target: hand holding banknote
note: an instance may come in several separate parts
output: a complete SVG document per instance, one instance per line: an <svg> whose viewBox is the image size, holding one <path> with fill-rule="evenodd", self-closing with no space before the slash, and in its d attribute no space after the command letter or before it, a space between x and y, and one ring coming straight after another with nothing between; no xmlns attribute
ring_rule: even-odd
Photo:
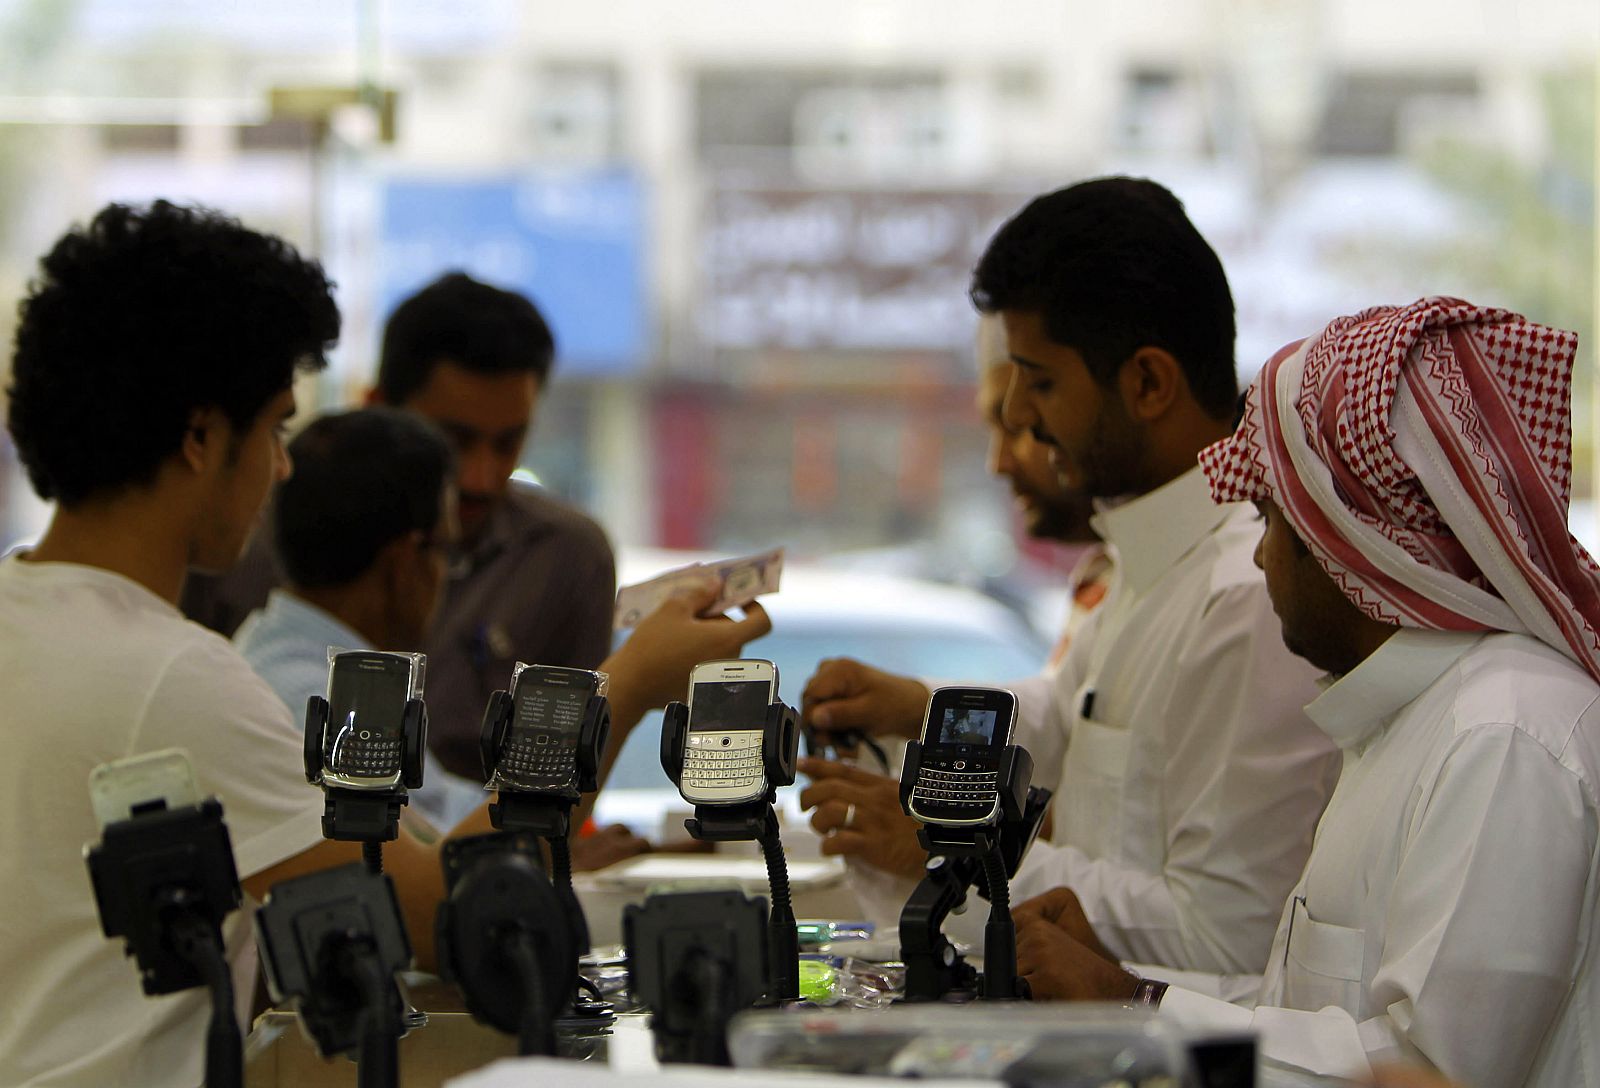
<svg viewBox="0 0 1600 1088"><path fill-rule="evenodd" d="M716 600L700 614L713 615L750 604L758 597L779 590L785 551L780 547L751 555L709 563L696 563L665 572L646 581L621 588L618 593L614 614L614 629L620 630L633 627L680 589L715 580L719 587Z"/></svg>

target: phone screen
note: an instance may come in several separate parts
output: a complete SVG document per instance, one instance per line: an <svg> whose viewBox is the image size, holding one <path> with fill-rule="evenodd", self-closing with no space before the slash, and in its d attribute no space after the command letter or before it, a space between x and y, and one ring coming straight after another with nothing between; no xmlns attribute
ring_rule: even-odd
<svg viewBox="0 0 1600 1088"><path fill-rule="evenodd" d="M988 746L993 743L998 710L946 707L943 712L943 720L940 728L939 741L940 745L967 745Z"/></svg>
<svg viewBox="0 0 1600 1088"><path fill-rule="evenodd" d="M695 683L692 693L690 730L695 731L720 731L760 729L764 727L771 700L771 684L765 680L740 680Z"/></svg>
<svg viewBox="0 0 1600 1088"><path fill-rule="evenodd" d="M403 658L375 655L341 655L336 661L332 675L332 685L329 695L331 724L336 730L352 729L391 739L398 739L402 734L404 712L410 689L410 666Z"/></svg>
<svg viewBox="0 0 1600 1088"><path fill-rule="evenodd" d="M403 656L373 652L349 652L336 656L331 674L329 696L330 715L325 741L325 760L328 770L339 776L356 779L384 779L399 774L405 711L411 688L411 661Z"/></svg>
<svg viewBox="0 0 1600 1088"><path fill-rule="evenodd" d="M540 733L567 748L576 746L589 698L587 690L574 687L557 687L540 684L518 684L512 726L515 739L530 738Z"/></svg>

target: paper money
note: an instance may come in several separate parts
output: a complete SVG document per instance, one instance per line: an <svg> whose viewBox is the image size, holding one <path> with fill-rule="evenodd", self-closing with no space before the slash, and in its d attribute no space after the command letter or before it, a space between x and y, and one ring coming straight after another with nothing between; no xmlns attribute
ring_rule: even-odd
<svg viewBox="0 0 1600 1088"><path fill-rule="evenodd" d="M779 547L761 553L709 563L696 563L662 573L646 581L621 588L618 593L614 613L614 629L626 629L634 626L680 588L696 585L714 579L720 586L717 600L705 610L705 614L712 615L751 603L756 597L778 591L783 567L784 549Z"/></svg>

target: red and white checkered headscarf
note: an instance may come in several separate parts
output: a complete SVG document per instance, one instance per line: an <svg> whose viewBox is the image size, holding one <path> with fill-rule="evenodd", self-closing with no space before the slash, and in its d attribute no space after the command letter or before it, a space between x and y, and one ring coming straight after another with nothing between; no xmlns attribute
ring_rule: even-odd
<svg viewBox="0 0 1600 1088"><path fill-rule="evenodd" d="M1527 632L1566 654L1600 680L1600 567L1567 531L1571 475L1570 390L1577 335L1531 323L1518 315L1449 298L1429 298L1401 308L1381 307L1335 320L1314 337L1285 347L1267 363L1248 391L1244 418L1234 435L1201 451L1200 463L1217 502L1272 499L1348 598L1373 619L1414 628Z"/></svg>

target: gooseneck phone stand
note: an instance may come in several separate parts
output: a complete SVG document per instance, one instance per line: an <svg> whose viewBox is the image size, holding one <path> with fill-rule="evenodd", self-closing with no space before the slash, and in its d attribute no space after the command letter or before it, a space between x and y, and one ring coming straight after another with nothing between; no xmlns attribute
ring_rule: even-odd
<svg viewBox="0 0 1600 1088"><path fill-rule="evenodd" d="M768 873L771 902L768 924L769 972L768 1000L774 1003L799 999L798 937L792 906L788 872L775 811L776 788L793 784L798 746L798 715L795 709L777 701L771 704L762 727L762 765L768 788L764 798L735 805L696 803L694 816L684 822L690 836L700 841L755 841L761 846ZM661 761L664 770L681 792L689 714L687 704L676 702L667 705L663 721Z"/></svg>
<svg viewBox="0 0 1600 1088"><path fill-rule="evenodd" d="M427 713L423 699L414 697L406 702L402 720L401 782L388 789L353 789L324 782L323 739L329 724L330 707L327 698L314 695L308 699L304 740L304 770L309 783L323 787L326 802L321 826L326 839L362 843L364 861L372 873L382 872L382 843L397 839L401 809L409 802L408 790L422 787L427 728Z"/></svg>
<svg viewBox="0 0 1600 1088"><path fill-rule="evenodd" d="M685 1062L721 1066L731 1066L726 1033L731 1019L770 992L765 902L735 889L653 894L642 904L631 904L624 910L623 923L630 989L649 1008L657 1058L663 1063Z"/></svg>
<svg viewBox="0 0 1600 1088"><path fill-rule="evenodd" d="M359 1088L396 1088L399 1082L398 1041L402 1033L405 1004L396 975L411 962L411 949L393 886L388 876L354 863L275 884L256 916L257 938L270 993L276 1002L292 1001L306 1030L324 1057L343 1053L357 1056Z"/></svg>
<svg viewBox="0 0 1600 1088"><path fill-rule="evenodd" d="M436 943L443 977L460 986L473 1017L517 1038L520 1055L554 1055L556 1046L555 1023L570 1004L578 979L578 958L567 908L539 865L536 838L528 833L506 832L446 842L442 856L449 895L438 911Z"/></svg>
<svg viewBox="0 0 1600 1088"><path fill-rule="evenodd" d="M197 805L146 812L105 825L101 843L87 851L87 861L105 936L125 938L128 954L135 956L146 995L161 995L205 985L211 992L212 1011L206 1038L205 1079L206 1088L235 1088L242 1084L243 1064L240 1032L235 1015L232 979L221 933L222 920L242 901L233 856L220 802L208 798Z"/></svg>
<svg viewBox="0 0 1600 1088"><path fill-rule="evenodd" d="M1009 878L1036 835L1051 793L1029 787L1033 763L1026 749L1013 745L1005 747L998 768L999 810L994 819L984 825L949 826L926 823L917 835L930 856L925 876L903 908L899 928L906 971L906 1001L931 1001L975 987L985 1000L1015 1000L1027 997L1026 985L1016 974L1016 934L1010 911ZM948 914L965 901L968 889L982 879L991 909L985 929L984 970L981 981L940 930ZM900 788L901 806L910 814L909 802L921 769L922 745L914 740L907 747Z"/></svg>
<svg viewBox="0 0 1600 1088"><path fill-rule="evenodd" d="M304 768L308 783L322 787L325 799L322 827L324 837L331 840L361 842L364 866L374 875L383 874L382 844L398 838L401 811L409 802L408 790L422 788L428 721L425 703L421 697L409 698L404 705L401 726L401 780L391 787L375 789L350 788L325 781L324 735L330 724L330 703L325 697L315 695L308 697L303 752ZM400 1016L399 1036L427 1024L426 1014L405 1003Z"/></svg>
<svg viewBox="0 0 1600 1088"><path fill-rule="evenodd" d="M554 1054L556 1022L593 1027L614 1020L613 1006L584 991L577 963L589 946L588 925L572 885L570 844L571 812L583 794L597 790L598 769L610 732L609 702L599 693L588 697L576 742L576 788L522 789L495 775L515 712L514 699L504 690L492 694L479 738L484 777L499 790L489 809L492 824L500 832L446 844L443 860L450 895L438 918L438 937L444 976L462 988L469 1009L478 1020L518 1036L521 1054ZM547 879L540 861L538 839L543 839L551 854L551 873Z"/></svg>

